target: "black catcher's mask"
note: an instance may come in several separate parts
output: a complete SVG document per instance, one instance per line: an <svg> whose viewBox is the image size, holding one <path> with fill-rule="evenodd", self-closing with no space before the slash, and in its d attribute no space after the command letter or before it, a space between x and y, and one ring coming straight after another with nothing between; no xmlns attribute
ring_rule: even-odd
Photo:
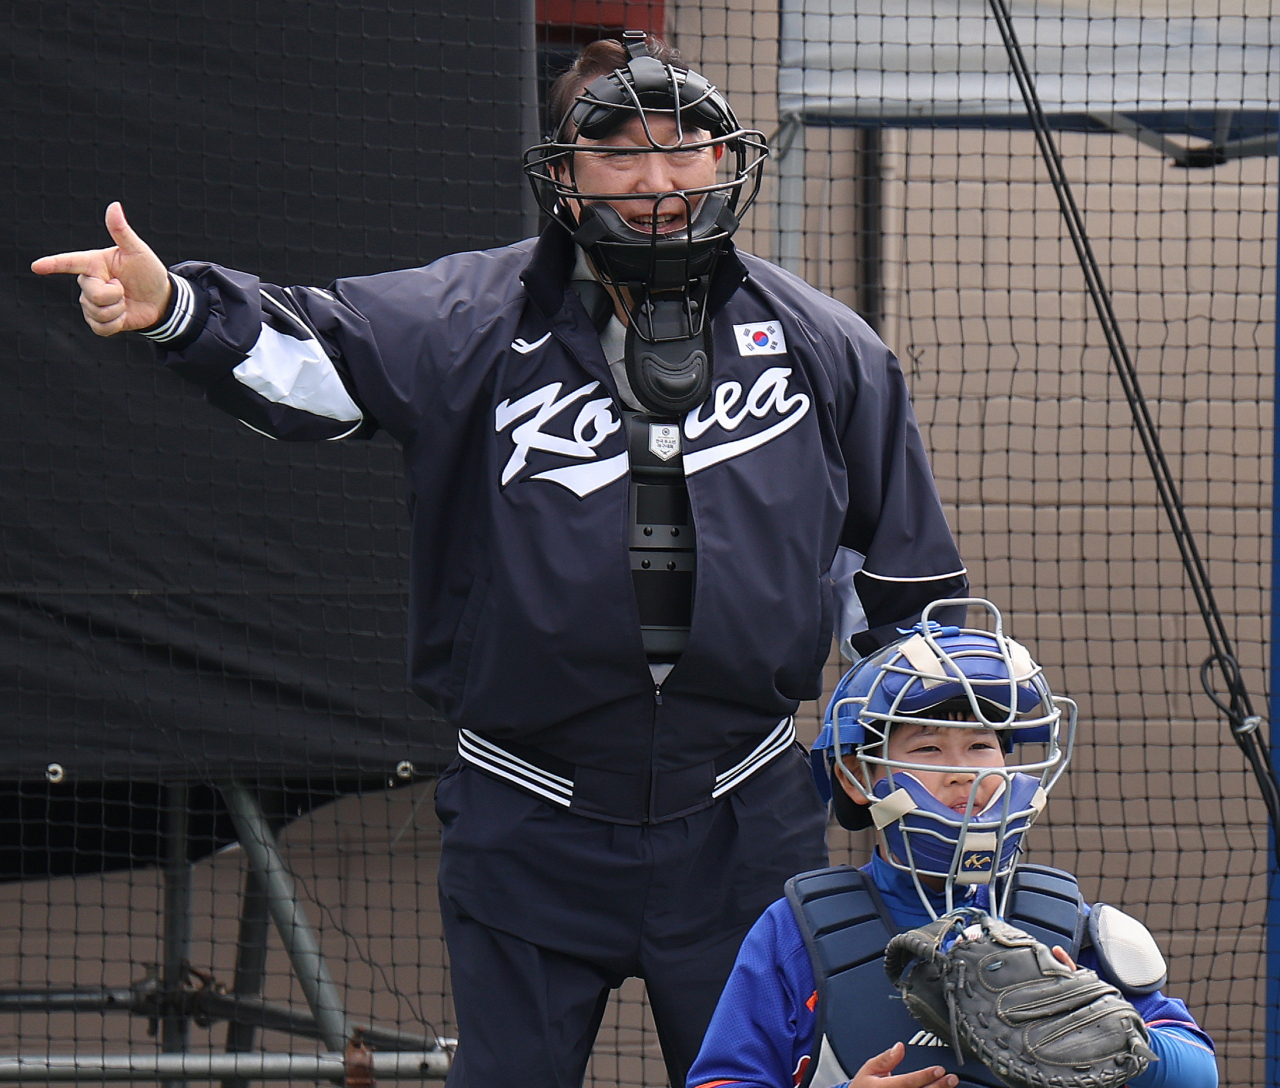
<svg viewBox="0 0 1280 1088"><path fill-rule="evenodd" d="M726 99L700 73L650 57L643 32L629 31L623 36L631 58L627 65L599 77L583 89L553 136L525 152L524 167L542 211L565 226L588 255L601 278L619 289L631 308L625 359L630 387L647 410L664 416L677 416L701 404L710 392L713 366L711 336L704 309L715 264L739 225L739 217L757 196L768 149L762 132L742 129ZM579 191L574 172L574 153L584 150L578 139L603 140L635 117L641 117L649 146L625 147L626 153L666 154L678 149L724 148L716 182L705 186L662 193L596 193ZM629 225L607 201L641 200L653 203L672 198L685 202L685 227L661 234L656 215L648 231ZM648 117L665 114L675 121L675 141L664 145L653 136Z"/></svg>

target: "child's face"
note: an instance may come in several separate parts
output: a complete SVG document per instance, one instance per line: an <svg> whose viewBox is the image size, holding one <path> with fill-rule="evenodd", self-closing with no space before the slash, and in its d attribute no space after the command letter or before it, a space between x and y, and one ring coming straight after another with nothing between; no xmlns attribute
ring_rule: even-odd
<svg viewBox="0 0 1280 1088"><path fill-rule="evenodd" d="M896 726L891 733L888 743L888 758L905 763L979 769L1004 767L1005 761L997 735L993 730L953 728L909 724ZM970 771L939 771L910 771L935 798L961 815L965 814L976 774ZM983 810L999 788L1000 776L988 776L979 786L976 799L977 811ZM867 803L842 776L841 785L856 802ZM850 754L844 761L851 771L858 771L856 758ZM877 779L885 777L886 771L878 768Z"/></svg>
<svg viewBox="0 0 1280 1088"><path fill-rule="evenodd" d="M889 736L888 753L890 759L907 763L980 769L1004 767L1005 761L997 736L993 730L937 727L909 724L896 727ZM912 771L914 775L935 798L961 815L966 814L975 775L967 771ZM976 799L977 811L984 810L999 786L1000 776L987 776L979 786Z"/></svg>

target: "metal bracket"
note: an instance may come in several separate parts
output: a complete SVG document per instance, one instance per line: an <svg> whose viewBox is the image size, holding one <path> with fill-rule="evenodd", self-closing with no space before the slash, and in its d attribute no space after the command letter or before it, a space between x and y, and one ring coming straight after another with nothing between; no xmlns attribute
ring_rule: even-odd
<svg viewBox="0 0 1280 1088"><path fill-rule="evenodd" d="M1183 168L1209 168L1239 158L1280 154L1280 134L1261 135L1233 141L1228 140L1232 115L1231 111L1219 111L1214 139L1204 147L1188 147L1142 125L1131 117L1120 113L1090 113L1089 117L1099 125L1114 132L1129 136L1169 158L1173 165Z"/></svg>

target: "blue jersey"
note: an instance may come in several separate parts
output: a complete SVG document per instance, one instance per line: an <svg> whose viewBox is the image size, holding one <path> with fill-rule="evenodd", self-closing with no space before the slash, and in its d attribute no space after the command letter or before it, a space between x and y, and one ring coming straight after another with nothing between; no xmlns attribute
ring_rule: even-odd
<svg viewBox="0 0 1280 1088"><path fill-rule="evenodd" d="M804 1080L812 1052L816 1022L817 990L808 952L789 902L780 900L771 905L746 937L688 1080L688 1088L715 1088L732 1085L748 1088L794 1088ZM1129 997L1150 1030L1152 1047L1161 1058L1131 1083L1133 1088L1212 1088L1218 1083L1212 1040L1199 1028L1183 1001L1158 993ZM870 873L896 923L906 928L924 924L930 920L907 876L877 858L863 870ZM1096 954L1088 948L1080 954L1080 965L1096 969ZM973 905L985 906L986 887L976 889ZM882 1049L888 1049L897 1039L883 1039ZM832 1088L815 1082L812 1088ZM894 1073L910 1072L901 1066Z"/></svg>

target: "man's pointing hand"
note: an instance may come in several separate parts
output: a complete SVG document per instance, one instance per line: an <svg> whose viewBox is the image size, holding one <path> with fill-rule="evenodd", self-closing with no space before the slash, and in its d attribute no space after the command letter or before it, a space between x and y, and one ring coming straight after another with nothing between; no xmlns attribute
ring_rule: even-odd
<svg viewBox="0 0 1280 1088"><path fill-rule="evenodd" d="M86 322L97 335L104 336L146 328L157 323L165 312L172 288L166 268L150 248L130 227L119 202L113 202L106 211L106 225L115 245L104 249L62 253L40 258L30 266L36 274L76 274L81 288L80 302Z"/></svg>

